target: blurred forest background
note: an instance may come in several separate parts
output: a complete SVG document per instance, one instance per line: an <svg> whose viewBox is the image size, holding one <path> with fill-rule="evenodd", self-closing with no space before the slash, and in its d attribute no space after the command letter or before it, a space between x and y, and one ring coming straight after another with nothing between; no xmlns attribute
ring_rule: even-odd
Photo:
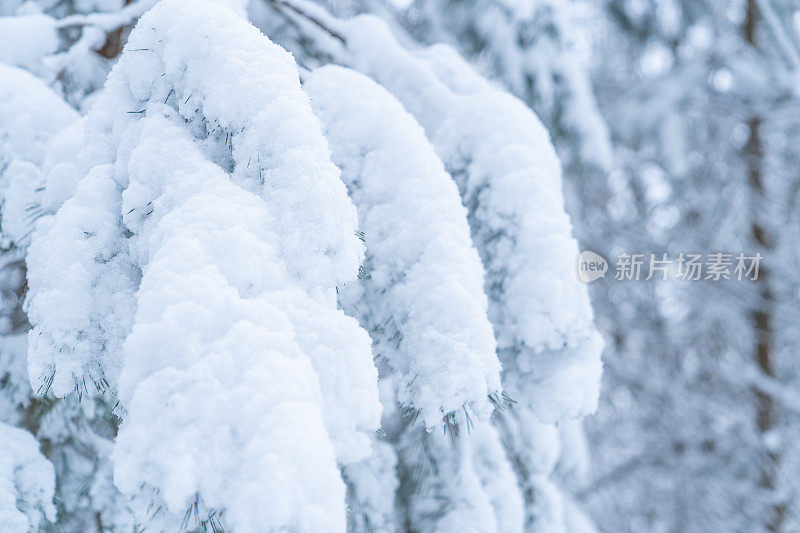
<svg viewBox="0 0 800 533"><path fill-rule="evenodd" d="M784 0L702 1L609 0L601 5L572 5L577 40L585 50L595 97L612 146L606 174L587 146L602 146L603 139L589 139L602 128L568 129L569 104L545 104L530 93L528 98L550 125L565 165L570 212L583 247L600 253L612 261L620 253L668 254L673 259L681 253L761 253L764 257L759 278L755 283L665 280L615 282L610 275L591 286L596 319L607 340L604 381L599 413L586 423L593 462L588 482L577 493L603 531L794 531L798 529L798 363L798 195L800 183L796 137L800 120L798 103L800 43L798 3ZM573 110L578 122L589 113Z"/></svg>
<svg viewBox="0 0 800 533"><path fill-rule="evenodd" d="M800 0L409 0L319 0L333 14L343 17L365 12L379 15L412 42L453 44L482 73L521 98L537 112L549 130L562 161L567 208L583 250L595 251L612 262L621 253L677 257L682 253L763 255L758 281L614 280L613 271L589 285L597 324L606 339L603 384L599 410L564 440L577 451L563 457L591 456L589 461L561 459L559 475L600 532L657 532L800 531L800 367L798 363L800 275L800 152ZM108 72L106 61L118 56L134 18L94 43L90 34L49 66L70 89L64 98L85 111ZM60 19L74 13L121 10L123 0L0 0L0 14L43 12ZM278 38L293 25L271 11L280 0L252 0L250 18ZM95 47L91 63L84 52Z"/></svg>
<svg viewBox="0 0 800 533"><path fill-rule="evenodd" d="M800 172L797 138L800 123L800 3L792 0L698 0L512 1L419 0L410 4L402 20L415 35L430 42L451 41L484 72L530 104L548 126L564 166L568 209L583 249L598 252L612 262L621 253L677 257L682 253L763 255L758 281L615 281L612 272L590 285L596 321L606 339L604 379L599 412L585 423L591 459L588 475L572 480L577 497L601 531L797 531L800 527L797 503L800 484L798 364L798 251Z"/></svg>

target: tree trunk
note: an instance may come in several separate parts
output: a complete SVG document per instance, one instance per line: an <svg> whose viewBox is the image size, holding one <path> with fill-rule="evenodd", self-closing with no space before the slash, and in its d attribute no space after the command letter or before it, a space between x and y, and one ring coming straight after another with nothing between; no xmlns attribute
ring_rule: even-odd
<svg viewBox="0 0 800 533"><path fill-rule="evenodd" d="M763 145L759 130L763 120L755 114L748 119L749 138L744 148L743 156L747 167L748 185L751 201L751 237L757 251L767 252L773 248L773 242L763 218L766 201L763 178ZM770 286L770 273L767 265L761 265L758 281L756 304L751 313L751 319L755 342L753 354L756 365L763 375L774 378L774 353L773 317L775 302ZM756 391L757 411L757 428L763 437L772 430L776 422L775 407L772 397L760 391ZM775 495L778 455L768 450L766 461L762 468L761 484L770 497ZM744 25L744 37L749 44L757 49L756 32L758 13L756 0L748 0L747 15ZM786 510L786 505L780 502L774 502L765 525L769 531L780 531Z"/></svg>

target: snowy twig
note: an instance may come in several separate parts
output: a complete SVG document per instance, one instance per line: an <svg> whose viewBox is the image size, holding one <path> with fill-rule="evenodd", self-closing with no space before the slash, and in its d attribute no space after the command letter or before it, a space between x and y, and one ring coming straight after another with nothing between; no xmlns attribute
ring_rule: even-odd
<svg viewBox="0 0 800 533"><path fill-rule="evenodd" d="M315 6L305 2L299 2L295 0L290 1L284 0L266 0L278 9L282 7L287 8L296 14L312 23L343 44L347 44L344 36L333 28L332 18L328 14L323 12Z"/></svg>
<svg viewBox="0 0 800 533"><path fill-rule="evenodd" d="M800 394L773 378L756 371L751 370L744 372L744 379L754 388L760 392L769 396L781 404L786 408L796 413L800 413Z"/></svg>
<svg viewBox="0 0 800 533"><path fill-rule="evenodd" d="M109 34L126 26L132 26L142 14L156 4L158 0L139 0L114 13L109 13L82 15L74 15L66 17L56 22L55 27L61 29L82 27L81 37L65 51L61 53L53 55L50 61L54 72L60 75L67 64L92 50L101 50L105 45Z"/></svg>
<svg viewBox="0 0 800 533"><path fill-rule="evenodd" d="M158 0L139 0L114 13L96 13L85 15L74 15L63 18L56 23L56 28L65 28L83 26L93 26L101 29L106 32L110 32L124 26L132 24L136 20L146 11L155 5Z"/></svg>

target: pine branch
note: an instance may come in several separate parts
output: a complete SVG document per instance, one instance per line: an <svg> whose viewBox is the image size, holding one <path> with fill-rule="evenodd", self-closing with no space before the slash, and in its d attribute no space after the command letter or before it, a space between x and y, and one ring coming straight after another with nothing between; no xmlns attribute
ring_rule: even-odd
<svg viewBox="0 0 800 533"><path fill-rule="evenodd" d="M332 28L328 21L323 21L319 15L313 15L309 13L311 8L307 7L300 8L295 2L291 2L284 0L265 0L277 8L275 9L285 8L290 10L299 16L305 19L313 24L341 43L346 45L346 40L343 35Z"/></svg>

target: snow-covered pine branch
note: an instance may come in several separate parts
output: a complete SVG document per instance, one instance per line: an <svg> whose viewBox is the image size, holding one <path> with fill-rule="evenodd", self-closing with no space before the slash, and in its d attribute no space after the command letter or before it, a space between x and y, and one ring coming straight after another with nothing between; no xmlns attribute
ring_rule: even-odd
<svg viewBox="0 0 800 533"><path fill-rule="evenodd" d="M3 390L13 396L14 404L19 405L29 393L25 356L28 344L16 337L25 333L27 321L20 303L25 291L25 249L35 222L43 213L40 203L41 190L44 180L40 168L46 157L49 143L53 136L78 117L77 113L38 79L24 70L0 64L0 291L0 333L3 337L0 350L0 377L4 383Z"/></svg>
<svg viewBox="0 0 800 533"><path fill-rule="evenodd" d="M586 289L577 280L573 272L577 248L563 204L560 165L548 137L537 117L522 102L484 81L450 49L439 45L413 54L399 46L379 19L366 16L347 21L340 29L347 39L347 48L354 64L390 90L421 123L443 161L459 186L464 204L468 207L473 239L484 261L489 307L503 369L503 388L520 404L530 408L543 420L556 420L564 416L579 416L595 409L600 375L600 338L594 328Z"/></svg>
<svg viewBox="0 0 800 533"><path fill-rule="evenodd" d="M422 422L430 429L442 424L444 417L454 414L465 422L464 415L486 419L493 409L488 397L500 393L499 367L491 325L487 318L487 303L482 290L483 272L479 258L470 240L465 210L460 203L457 189L417 123L387 91L356 71L330 66L313 71L303 84L333 152L333 160L342 170L342 177L359 212L359 228L363 232L367 251L363 279L339 289L339 301L348 313L358 318L373 338L375 354L397 373L398 401L403 406L420 412Z"/></svg>
<svg viewBox="0 0 800 533"><path fill-rule="evenodd" d="M42 71L44 57L57 51L60 45L60 40L57 30L57 21L52 17L42 14L31 14L19 16L0 16L0 64L27 68L36 71Z"/></svg>
<svg viewBox="0 0 800 533"><path fill-rule="evenodd" d="M54 370L53 391L61 396L88 375L118 386L125 417L114 454L115 482L131 498L139 521L170 529L189 523L226 524L242 532L260 526L298 530L344 529L344 489L335 462L358 459L368 451L368 433L377 428L380 409L368 335L336 308L334 286L356 278L363 248L356 235L356 215L299 82L292 58L228 9L212 3L165 0L141 18L86 123L86 146L79 156L79 174L86 175L52 220L44 223L31 253L32 368Z"/></svg>
<svg viewBox="0 0 800 533"><path fill-rule="evenodd" d="M121 379L121 398L128 412L122 423L114 455L116 485L134 499L134 511L141 521L159 530L174 530L199 522L221 523L237 531L254 531L256 523L270 529L318 530L344 528L344 488L336 468L334 450L324 426L322 393L309 357L300 349L286 308L312 306L307 293L294 285L278 252L279 242L274 220L262 199L234 185L222 170L204 157L188 133L174 121L155 115L142 119L142 140L133 151L129 190L140 208L152 205L153 211L135 233L135 248L147 257L139 290L135 324L125 344L125 366ZM152 512L151 501L162 502L165 507Z"/></svg>
<svg viewBox="0 0 800 533"><path fill-rule="evenodd" d="M26 287L25 252L36 222L51 215L60 204L57 199L70 184L64 171L75 166L59 161L73 157L76 151L69 143L80 142L78 114L58 96L30 73L0 64L0 175L2 179L0 208L3 251L0 255L3 297L3 329L0 338L0 378L2 398L0 421L22 426L34 433L36 440L29 435L23 439L43 464L38 470L46 469L56 474L55 497L60 525L69 529L85 529L91 522L124 529L132 526L132 521L111 481L110 453L115 422L109 415L111 405L100 397L93 401L79 402L77 397L67 401L39 400L32 397L26 361L28 321L20 303L25 297ZM33 469L15 469L15 476L34 482ZM51 481L46 484L49 504L52 508L53 488ZM49 462L37 452L41 441ZM17 523L8 515L2 525ZM55 520L54 512L47 511L47 520ZM46 191L42 190L47 182L55 186ZM15 460L12 452L7 460ZM89 391L81 389L80 396ZM17 506L27 512L30 508Z"/></svg>
<svg viewBox="0 0 800 533"><path fill-rule="evenodd" d="M478 255L470 240L466 212L459 199L458 190L425 137L421 127L384 88L353 70L330 66L313 71L304 82L350 194L357 206L368 254L360 281L340 287L339 299L345 310L359 318L374 339L373 350L382 367L384 426L396 452L377 442L375 456L343 470L350 489L351 527L356 531L397 527L394 497L371 491L396 464L401 483L400 499L412 529L423 531L438 530L522 531L521 497L517 491L518 513L511 512L516 488L510 466L487 419L499 397L499 368L483 287L483 273ZM474 451L470 434L477 423L484 447Z"/></svg>
<svg viewBox="0 0 800 533"><path fill-rule="evenodd" d="M478 423L470 430L471 454L472 465L482 488L489 500L498 533L522 533L525 529L525 499L516 473L507 453L503 446L499 432L491 423Z"/></svg>
<svg viewBox="0 0 800 533"><path fill-rule="evenodd" d="M40 170L46 158L52 138L78 118L78 114L57 95L36 77L21 69L0 64L0 208L2 212L2 249L27 245L31 227L41 212L38 208L39 189L44 185Z"/></svg>
<svg viewBox="0 0 800 533"><path fill-rule="evenodd" d="M0 64L0 380L2 384L2 404L8 408L0 410L0 422L17 423L31 395L27 372L25 331L28 324L20 302L25 293L25 246L34 223L41 213L37 199L37 189L43 183L39 167L45 157L48 142L53 134L77 117L76 113L34 76L22 70Z"/></svg>
<svg viewBox="0 0 800 533"><path fill-rule="evenodd" d="M56 515L56 509L53 503L54 487L54 475L53 466L39 453L39 443L26 431L0 422L0 498L0 523L5 530L18 532L35 531L48 520L53 521Z"/></svg>
<svg viewBox="0 0 800 533"><path fill-rule="evenodd" d="M366 458L358 462L346 465L342 469L343 478L347 486L347 532L352 533L370 533L376 531L392 531L397 530L402 521L402 516L398 509L397 493L400 483L397 473L398 459L393 445L375 438L371 444L371 454ZM391 402L391 395L384 395Z"/></svg>

